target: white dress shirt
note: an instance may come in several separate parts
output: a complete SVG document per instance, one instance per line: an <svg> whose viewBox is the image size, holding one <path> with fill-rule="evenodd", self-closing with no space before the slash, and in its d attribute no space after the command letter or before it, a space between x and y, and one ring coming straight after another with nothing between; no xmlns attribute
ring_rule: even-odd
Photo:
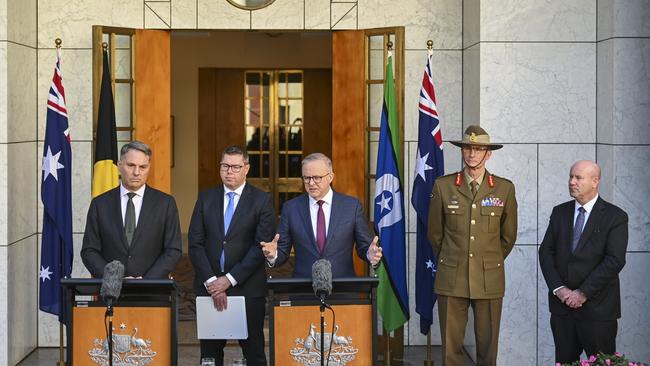
<svg viewBox="0 0 650 366"><path fill-rule="evenodd" d="M134 192L133 193L137 194L131 199L134 205L135 211L135 223L137 227L142 206L144 192L145 192L146 185L143 185L141 188ZM125 218L128 200L129 199L127 194L131 192L128 190L120 183L121 212L124 227L125 223Z"/></svg>

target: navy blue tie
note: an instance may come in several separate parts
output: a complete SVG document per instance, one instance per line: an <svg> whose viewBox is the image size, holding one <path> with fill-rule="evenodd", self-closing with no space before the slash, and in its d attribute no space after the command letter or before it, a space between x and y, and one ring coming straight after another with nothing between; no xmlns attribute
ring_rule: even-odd
<svg viewBox="0 0 650 366"><path fill-rule="evenodd" d="M581 207L577 210L579 211L573 230L572 251L573 253L576 249L580 240L582 233L585 221L585 214L586 210L582 207Z"/></svg>
<svg viewBox="0 0 650 366"><path fill-rule="evenodd" d="M228 202L224 216L224 236L227 232L232 219L234 212L234 204L235 192L228 192L227 194L229 198ZM224 270L225 260L225 247L223 247L221 252L220 261L221 269Z"/></svg>

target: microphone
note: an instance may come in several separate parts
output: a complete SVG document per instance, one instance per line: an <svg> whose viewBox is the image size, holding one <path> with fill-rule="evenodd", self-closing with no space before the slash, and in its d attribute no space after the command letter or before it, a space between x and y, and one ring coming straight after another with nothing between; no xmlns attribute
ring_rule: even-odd
<svg viewBox="0 0 650 366"><path fill-rule="evenodd" d="M320 298L322 304L324 304L325 298L331 294L332 286L332 273L331 264L328 260L324 259L318 259L312 266L312 285L315 295Z"/></svg>
<svg viewBox="0 0 650 366"><path fill-rule="evenodd" d="M107 307L111 310L113 302L119 298L122 286L122 283L125 271L124 266L120 261L115 260L105 265L100 292L100 296L107 305Z"/></svg>

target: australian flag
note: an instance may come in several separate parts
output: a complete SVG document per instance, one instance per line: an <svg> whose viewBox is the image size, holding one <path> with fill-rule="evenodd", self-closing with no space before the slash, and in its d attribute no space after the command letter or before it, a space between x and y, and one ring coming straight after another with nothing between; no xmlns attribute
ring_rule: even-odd
<svg viewBox="0 0 650 366"><path fill-rule="evenodd" d="M71 170L72 166L70 138L64 90L62 83L59 54L58 54L51 86L48 95L42 171L41 197L44 209L41 249L41 261L39 278L40 288L40 299L39 304L40 310L59 316L59 321L67 324L67 313L64 308L62 290L60 283L61 278L70 276L72 269L73 252L72 231Z"/></svg>
<svg viewBox="0 0 650 366"><path fill-rule="evenodd" d="M420 316L420 326L422 334L428 334L433 320L433 307L437 297L433 291L436 271L436 259L427 236L429 202L434 182L437 177L444 174L444 166L442 146L442 135L437 110L432 74L432 56L429 54L424 72L423 80L419 98L419 124L418 141L413 188L411 201L417 213L417 238L415 283L416 311Z"/></svg>

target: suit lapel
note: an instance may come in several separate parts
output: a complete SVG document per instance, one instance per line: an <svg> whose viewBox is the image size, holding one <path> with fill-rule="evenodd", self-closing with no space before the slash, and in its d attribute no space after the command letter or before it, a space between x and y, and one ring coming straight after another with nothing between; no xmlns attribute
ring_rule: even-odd
<svg viewBox="0 0 650 366"><path fill-rule="evenodd" d="M325 249L323 250L327 251L329 245L332 241L332 233L336 232L336 228L339 224L339 219L341 215L341 209L340 204L339 197L337 193L333 191L332 202L330 213L330 217L329 224L327 232Z"/></svg>
<svg viewBox="0 0 650 366"><path fill-rule="evenodd" d="M597 223L599 223L602 215L604 206L602 203L602 199L599 197L594 205L587 221L585 225L579 241L577 246L575 252L579 251L585 244L586 242L593 233L595 231Z"/></svg>
<svg viewBox="0 0 650 366"><path fill-rule="evenodd" d="M116 218L115 222L116 226L115 230L119 233L122 245L127 252L129 247L128 245L124 229L124 222L121 209L121 201L120 190L119 185L114 191L112 199L110 201L113 206L110 208Z"/></svg>
<svg viewBox="0 0 650 366"><path fill-rule="evenodd" d="M146 187L143 195L141 208L140 213L137 219L137 224L130 247L135 247L140 240L139 239L143 232L147 232L149 230L150 223L153 218L153 213L157 211L156 205L155 198L151 191L151 187ZM126 244L126 237L123 233L124 241Z"/></svg>
<svg viewBox="0 0 650 366"><path fill-rule="evenodd" d="M465 175L464 171L461 170L459 174L460 174L460 185L457 186L457 191L461 194L466 197L471 201L473 201L474 197L469 187L468 182L466 182Z"/></svg>
<svg viewBox="0 0 650 366"><path fill-rule="evenodd" d="M495 187L490 187L488 177L490 173L486 171L483 180L479 186L475 197L474 198L474 202L480 201L485 197L489 196L493 194L495 190ZM471 196L471 190L469 190L468 184L464 184L464 185L468 190L468 191Z"/></svg>
<svg viewBox="0 0 650 366"><path fill-rule="evenodd" d="M562 224L566 227L562 231L565 239L561 241L566 244L565 249L570 255L572 252L572 247L571 249L573 238L574 215L575 205L575 201L570 201L564 208L562 214L563 215Z"/></svg>
<svg viewBox="0 0 650 366"><path fill-rule="evenodd" d="M308 194L303 195L304 198L301 204L304 214L300 215L303 221L303 227L307 228L307 236L310 240L311 246L317 254L319 252L316 243L314 235L314 229L311 220L311 216L309 204L310 202Z"/></svg>
<svg viewBox="0 0 650 366"><path fill-rule="evenodd" d="M215 214L216 226L219 233L221 233L221 237L224 238L226 233L224 231L224 189L223 185L218 185L215 191L214 203L216 209Z"/></svg>

